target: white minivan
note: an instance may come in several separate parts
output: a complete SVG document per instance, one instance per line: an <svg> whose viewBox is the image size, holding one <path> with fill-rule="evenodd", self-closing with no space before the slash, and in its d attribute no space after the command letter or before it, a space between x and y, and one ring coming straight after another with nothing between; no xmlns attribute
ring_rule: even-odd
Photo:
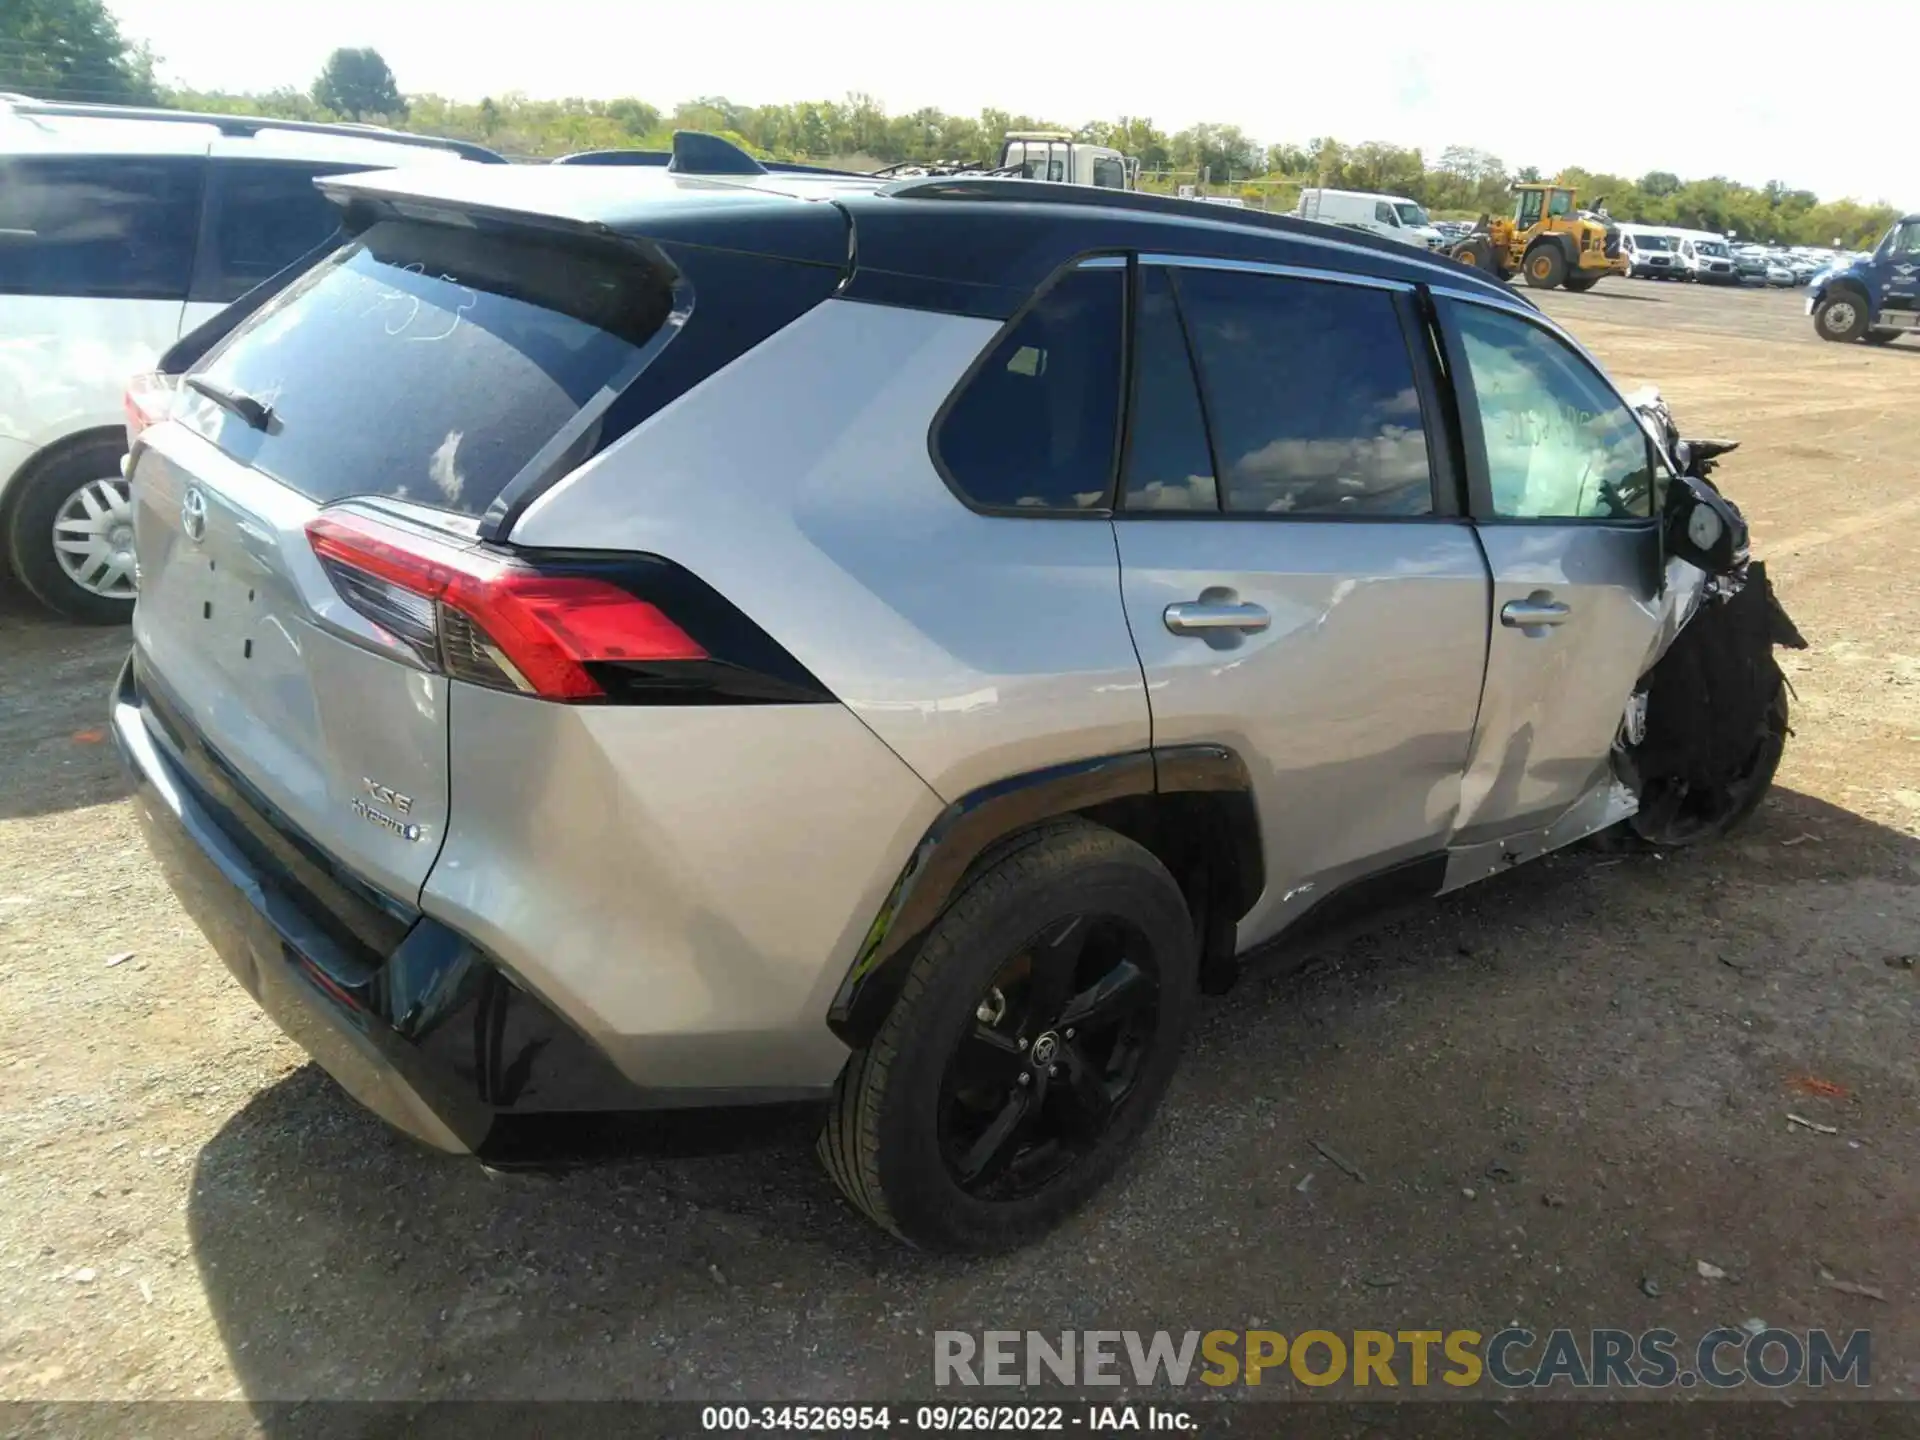
<svg viewBox="0 0 1920 1440"><path fill-rule="evenodd" d="M1619 227L1621 234L1621 253L1628 260L1630 278L1684 279L1688 275L1680 254L1680 239L1672 232L1645 226L1627 224Z"/></svg>
<svg viewBox="0 0 1920 1440"><path fill-rule="evenodd" d="M0 554L21 584L44 604L74 620L106 624L127 621L134 601L132 511L120 461L126 452L126 398L133 376L151 370L165 350L244 293L325 242L337 227L338 212L313 186L317 176L427 162L501 159L481 147L376 129L49 102L0 96Z"/></svg>
<svg viewBox="0 0 1920 1440"><path fill-rule="evenodd" d="M1395 240L1429 250L1440 250L1446 243L1420 204L1404 196L1319 188L1303 189L1295 213L1297 217L1362 228Z"/></svg>

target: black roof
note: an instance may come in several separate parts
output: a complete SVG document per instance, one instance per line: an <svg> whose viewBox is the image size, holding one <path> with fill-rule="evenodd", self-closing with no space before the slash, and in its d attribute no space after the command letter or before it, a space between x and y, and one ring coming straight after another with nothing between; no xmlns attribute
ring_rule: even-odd
<svg viewBox="0 0 1920 1440"><path fill-rule="evenodd" d="M649 157L636 164L581 163L484 169L463 166L331 178L320 183L344 201L421 200L463 211L555 220L577 229L647 239L670 249L685 245L753 253L848 270L843 297L998 318L1009 316L1049 277L1075 258L1098 253L1175 253L1273 263L1515 296L1513 291L1470 268L1376 236L1325 223L1134 192L987 176L903 180L797 168L772 170L712 136L677 135L671 164Z"/></svg>

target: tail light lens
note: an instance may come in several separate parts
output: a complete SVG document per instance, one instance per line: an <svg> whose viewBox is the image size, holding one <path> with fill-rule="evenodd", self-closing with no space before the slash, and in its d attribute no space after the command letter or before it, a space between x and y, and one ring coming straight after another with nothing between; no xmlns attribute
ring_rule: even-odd
<svg viewBox="0 0 1920 1440"><path fill-rule="evenodd" d="M180 376L151 372L135 375L128 383L123 400L129 448L144 430L168 418L179 391Z"/></svg>
<svg viewBox="0 0 1920 1440"><path fill-rule="evenodd" d="M410 649L430 669L471 683L563 701L595 700L608 694L589 667L597 663L701 662L709 653L658 607L599 575L554 573L459 539L437 537L349 512L318 515L306 525L309 542L343 601Z"/></svg>

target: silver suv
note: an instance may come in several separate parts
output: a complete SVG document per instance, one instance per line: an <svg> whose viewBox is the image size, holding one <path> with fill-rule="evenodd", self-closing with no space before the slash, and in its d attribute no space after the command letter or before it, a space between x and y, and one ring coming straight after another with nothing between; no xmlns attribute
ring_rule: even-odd
<svg viewBox="0 0 1920 1440"><path fill-rule="evenodd" d="M555 1112L831 1098L820 1153L852 1203L909 1241L971 1251L1030 1239L1096 1190L1143 1131L1166 1089L1199 995L1324 904L1441 893L1603 830L1672 845L1721 831L1760 801L1787 731L1773 641L1794 639L1708 470L1720 446L1681 443L1656 402L1631 406L1575 342L1522 299L1460 267L1316 223L1008 178L904 181L778 171L689 137L668 167L445 167L321 180L353 238L333 255L184 342L132 460L142 585L113 724L177 893L246 988L353 1096L432 1146L486 1154L526 1120Z"/></svg>

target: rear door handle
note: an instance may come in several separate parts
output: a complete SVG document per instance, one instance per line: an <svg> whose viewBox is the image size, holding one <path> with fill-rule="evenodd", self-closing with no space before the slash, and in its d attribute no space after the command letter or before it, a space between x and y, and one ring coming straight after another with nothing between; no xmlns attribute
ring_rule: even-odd
<svg viewBox="0 0 1920 1440"><path fill-rule="evenodd" d="M1248 632L1264 631L1270 624L1270 615L1265 608L1253 603L1221 603L1194 601L1171 604L1164 610L1164 622L1167 629L1176 634L1196 634L1221 630Z"/></svg>
<svg viewBox="0 0 1920 1440"><path fill-rule="evenodd" d="M1529 599L1508 602L1501 610L1501 621L1506 627L1526 629L1541 626L1555 626L1563 623L1571 617L1571 610L1568 605L1558 602Z"/></svg>

